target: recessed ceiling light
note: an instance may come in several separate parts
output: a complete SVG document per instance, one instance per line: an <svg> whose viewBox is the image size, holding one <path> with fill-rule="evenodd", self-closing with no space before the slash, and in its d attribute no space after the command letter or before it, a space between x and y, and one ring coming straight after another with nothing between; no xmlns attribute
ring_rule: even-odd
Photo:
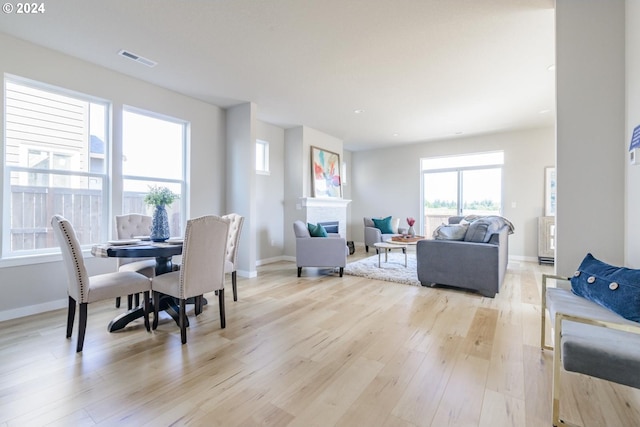
<svg viewBox="0 0 640 427"><path fill-rule="evenodd" d="M399 136L399 133L393 133L392 136L397 137Z"/></svg>
<svg viewBox="0 0 640 427"><path fill-rule="evenodd" d="M542 109L544 110L540 110L539 113L540 114L546 114L550 112L550 110L548 109Z"/></svg>
<svg viewBox="0 0 640 427"><path fill-rule="evenodd" d="M364 110L362 109L355 109L354 112L356 114L360 114L364 112Z"/></svg>
<svg viewBox="0 0 640 427"><path fill-rule="evenodd" d="M151 68L155 67L157 64L157 62L151 60L138 55L126 50L120 50L117 54L121 56L132 60Z"/></svg>
<svg viewBox="0 0 640 427"><path fill-rule="evenodd" d="M547 67L548 72L549 71L551 71L555 70L555 64L553 64Z"/></svg>

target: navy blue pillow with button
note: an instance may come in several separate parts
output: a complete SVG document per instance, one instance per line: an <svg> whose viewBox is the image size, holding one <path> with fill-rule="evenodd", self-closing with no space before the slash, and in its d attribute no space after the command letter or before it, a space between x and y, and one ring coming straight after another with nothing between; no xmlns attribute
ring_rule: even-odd
<svg viewBox="0 0 640 427"><path fill-rule="evenodd" d="M599 260L588 253L571 279L572 292L601 305L619 314L623 317L633 321L640 322L640 270L613 266Z"/></svg>

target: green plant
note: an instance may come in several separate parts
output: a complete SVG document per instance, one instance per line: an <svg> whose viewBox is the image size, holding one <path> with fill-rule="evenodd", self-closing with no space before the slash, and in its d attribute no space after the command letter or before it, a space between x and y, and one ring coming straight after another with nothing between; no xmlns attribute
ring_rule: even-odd
<svg viewBox="0 0 640 427"><path fill-rule="evenodd" d="M169 188L165 187L151 186L149 192L145 195L144 202L149 205L155 206L166 205L171 205L175 200L179 198L179 194L173 193Z"/></svg>

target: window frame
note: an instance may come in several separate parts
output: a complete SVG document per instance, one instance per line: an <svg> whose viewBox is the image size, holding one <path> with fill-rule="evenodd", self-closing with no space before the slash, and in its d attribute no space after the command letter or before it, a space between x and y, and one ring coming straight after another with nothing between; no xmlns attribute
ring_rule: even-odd
<svg viewBox="0 0 640 427"><path fill-rule="evenodd" d="M420 179L421 199L420 204L423 232L425 232L427 214L425 208L425 178L427 174L453 172L457 174L457 192L456 197L457 211L456 215L463 215L464 203L463 174L467 171L474 171L498 169L500 172L500 203L499 214L501 215L504 210L504 150L497 150L495 151L471 153L423 158L420 159ZM449 162L446 166L441 168L428 166L428 163L439 160ZM458 167L451 163L456 161L460 160Z"/></svg>
<svg viewBox="0 0 640 427"><path fill-rule="evenodd" d="M187 178L188 174L187 165L187 160L190 130L190 122L186 120L173 117L163 114L129 105L123 105L122 110L122 117L123 125L121 145L122 154L125 148L124 143L125 138L124 131L124 117L125 113L130 113L148 117L153 119L162 120L182 126L181 139L182 137L182 162L181 167L182 171L180 179L138 175L129 175L124 173L122 167L122 172L120 178L120 184L121 213L123 214L134 213L124 211L124 198L125 194L124 185L125 181L155 182L159 185L166 184L177 184L180 188L180 197L174 203L178 203L181 214L180 223L181 231L184 231L186 224L186 220L189 216L188 210L188 193Z"/></svg>
<svg viewBox="0 0 640 427"><path fill-rule="evenodd" d="M3 111L2 118L4 131L2 141L2 193L3 207L0 213L1 217L0 240L0 267L46 262L60 257L60 250L58 245L46 248L11 251L11 233L11 200L12 196L11 183L11 175L15 172L20 173L49 174L49 189L55 180L55 176L61 176L74 177L87 180L96 179L101 180L102 184L97 189L102 196L100 213L101 217L100 230L101 239L106 239L110 230L111 191L110 166L110 157L106 154L104 167L101 173L90 172L91 114L88 114L84 123L87 129L87 171L77 170L53 169L51 163L48 169L9 164L7 162L8 139L7 134L7 99L9 90L8 83L49 93L54 97L57 95L74 99L89 105L101 105L104 110L104 138L105 150L109 150L111 143L111 118L112 102L105 99L57 86L11 74L5 73L3 77ZM74 151L61 148L59 151L54 147L44 145L40 146L27 142L19 145L18 149L21 155L27 153L31 150L40 150L49 152L49 161L53 162L55 154L67 154ZM94 242L81 245L83 251L87 251ZM47 220L45 226L46 234L53 233Z"/></svg>

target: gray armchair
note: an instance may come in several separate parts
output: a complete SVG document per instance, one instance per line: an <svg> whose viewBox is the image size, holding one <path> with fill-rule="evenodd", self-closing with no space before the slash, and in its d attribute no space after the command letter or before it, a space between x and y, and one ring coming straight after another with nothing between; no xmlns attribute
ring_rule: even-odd
<svg viewBox="0 0 640 427"><path fill-rule="evenodd" d="M405 233L407 231L405 228L399 227L400 222L400 218L391 218L391 228L394 233L390 234L383 234L380 229L376 228L372 218L370 217L364 217L363 219L364 225L365 251L368 252L369 246L373 246L376 242L377 243L383 242L390 239L394 236Z"/></svg>
<svg viewBox="0 0 640 427"><path fill-rule="evenodd" d="M335 233L329 233L327 237L311 237L308 229L305 223L299 220L294 222L293 227L296 238L296 253L297 273L300 278L303 267L339 267L339 275L342 277L347 258L348 250L346 243L346 239Z"/></svg>

